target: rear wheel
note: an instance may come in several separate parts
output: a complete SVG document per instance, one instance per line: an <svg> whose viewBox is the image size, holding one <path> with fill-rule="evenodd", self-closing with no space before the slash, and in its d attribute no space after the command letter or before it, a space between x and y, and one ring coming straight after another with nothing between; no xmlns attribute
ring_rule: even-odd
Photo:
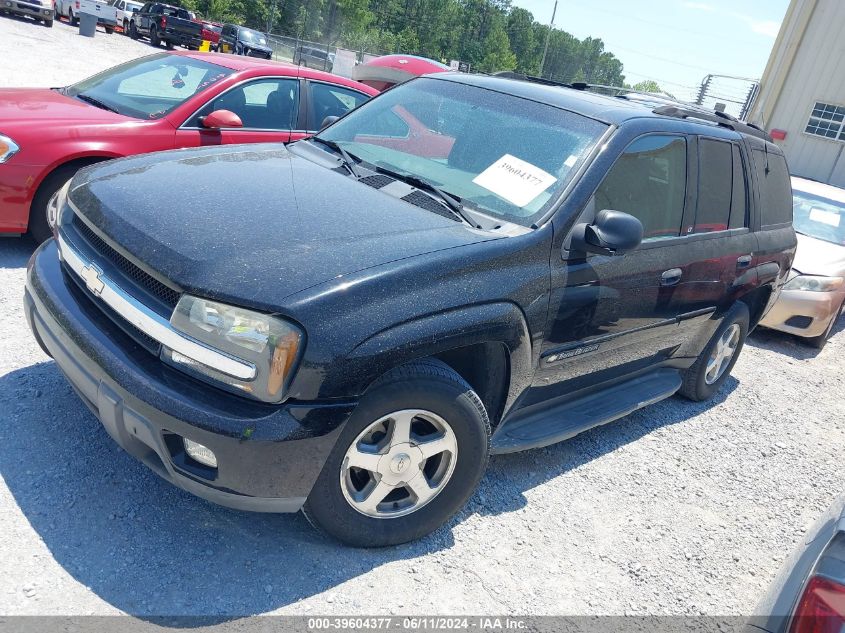
<svg viewBox="0 0 845 633"><path fill-rule="evenodd" d="M69 20L72 26L77 26L79 22L79 18L75 17L72 9L68 9L68 14Z"/></svg>
<svg viewBox="0 0 845 633"><path fill-rule="evenodd" d="M129 34L131 39L136 40L139 38L136 25L134 21L131 21L129 27Z"/></svg>
<svg viewBox="0 0 845 633"><path fill-rule="evenodd" d="M679 393L691 400L702 401L711 398L721 387L729 375L739 356L748 333L750 317L747 306L739 301L726 314L722 323L696 361L685 373L683 383Z"/></svg>
<svg viewBox="0 0 845 633"><path fill-rule="evenodd" d="M44 20L44 23L46 27L51 28L53 27L53 22L55 22L51 19L49 20Z"/></svg>
<svg viewBox="0 0 845 633"><path fill-rule="evenodd" d="M124 20L122 25L123 31L123 35L128 35L129 33L129 24L127 20Z"/></svg>
<svg viewBox="0 0 845 633"><path fill-rule="evenodd" d="M153 47L159 47L161 42L161 41L157 32L157 27L153 25L150 29L150 42Z"/></svg>
<svg viewBox="0 0 845 633"><path fill-rule="evenodd" d="M441 361L425 360L400 367L386 374L367 391L344 428L303 508L306 515L313 524L338 539L355 546L369 547L393 545L419 538L437 529L464 505L475 489L486 467L489 449L490 426L485 409L473 389L455 372Z"/></svg>
<svg viewBox="0 0 845 633"><path fill-rule="evenodd" d="M107 34L113 34L115 29L111 26L105 26L104 29Z"/></svg>

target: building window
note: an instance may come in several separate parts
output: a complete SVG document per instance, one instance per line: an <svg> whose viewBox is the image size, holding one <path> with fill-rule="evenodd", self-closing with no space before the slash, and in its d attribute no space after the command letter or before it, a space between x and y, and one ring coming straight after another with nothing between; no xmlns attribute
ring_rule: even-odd
<svg viewBox="0 0 845 633"><path fill-rule="evenodd" d="M839 106L816 102L805 130L806 133L831 139L845 140L845 129L843 129L843 121L845 121L845 106Z"/></svg>

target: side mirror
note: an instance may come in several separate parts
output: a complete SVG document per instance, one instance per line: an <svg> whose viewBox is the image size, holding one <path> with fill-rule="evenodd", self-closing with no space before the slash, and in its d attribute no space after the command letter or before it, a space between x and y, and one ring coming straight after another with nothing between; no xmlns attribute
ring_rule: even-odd
<svg viewBox="0 0 845 633"><path fill-rule="evenodd" d="M228 110L221 109L212 112L201 119L201 123L205 128L210 129L239 128L243 127L242 121L238 115Z"/></svg>
<svg viewBox="0 0 845 633"><path fill-rule="evenodd" d="M574 227L571 240L570 250L615 256L622 255L635 249L641 244L643 237L643 227L640 220L629 214L620 211L610 210L602 210L597 215L592 224L579 224Z"/></svg>
<svg viewBox="0 0 845 633"><path fill-rule="evenodd" d="M341 117L335 116L328 116L324 118L321 124L320 131L331 125Z"/></svg>

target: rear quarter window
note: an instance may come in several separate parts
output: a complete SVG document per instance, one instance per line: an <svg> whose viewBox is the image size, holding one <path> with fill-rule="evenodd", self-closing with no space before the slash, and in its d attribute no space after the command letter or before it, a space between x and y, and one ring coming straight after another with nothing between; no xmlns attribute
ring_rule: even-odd
<svg viewBox="0 0 845 633"><path fill-rule="evenodd" d="M759 192L759 205L762 227L777 226L792 223L793 218L792 191L788 169L784 156L770 151L754 149L752 155Z"/></svg>

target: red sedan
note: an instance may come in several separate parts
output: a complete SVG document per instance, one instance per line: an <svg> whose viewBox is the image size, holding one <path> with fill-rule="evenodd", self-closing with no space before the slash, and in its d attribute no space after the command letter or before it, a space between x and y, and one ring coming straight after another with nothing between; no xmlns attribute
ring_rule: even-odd
<svg viewBox="0 0 845 633"><path fill-rule="evenodd" d="M0 233L22 234L28 230L35 239L44 240L51 234L47 218L52 199L79 168L99 161L135 154L178 148L236 143L283 142L298 140L318 130L327 116L340 116L378 93L374 88L328 73L265 60L212 53L183 52L158 54L133 60L71 86L51 89L0 89Z"/></svg>

